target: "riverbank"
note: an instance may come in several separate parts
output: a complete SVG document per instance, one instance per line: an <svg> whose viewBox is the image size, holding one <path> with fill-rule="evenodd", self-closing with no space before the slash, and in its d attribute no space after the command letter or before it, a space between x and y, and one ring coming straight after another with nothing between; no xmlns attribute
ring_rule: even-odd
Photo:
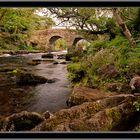
<svg viewBox="0 0 140 140"><path fill-rule="evenodd" d="M42 54L27 54L15 56L1 57L0 59L1 63L0 66L2 68L0 72L0 76L2 79L0 83L1 88L0 95L3 100L1 102L0 130L3 131L139 131L140 121L139 114L139 110L140 94L133 94L129 92L118 91L112 92L106 91L99 89L95 88L91 88L82 86L76 87L73 90L69 88L69 82L66 77L67 73L67 67L66 63L61 63L64 59L57 60L57 58L53 59L41 58ZM20 80L25 80L27 85L17 85L17 83L14 83L17 78ZM46 79L45 83L40 84L35 83L40 81L36 80L43 77L43 83L45 78ZM36 65L32 65L27 62L31 62L33 60L40 60ZM19 78L14 74L21 73ZM13 67L10 68L6 68L10 65L9 64ZM56 59L58 63L56 65Z"/></svg>
<svg viewBox="0 0 140 140"><path fill-rule="evenodd" d="M52 114L47 111L41 113L33 112L28 112L26 111L14 114L5 118L1 118L0 125L1 131L57 131L69 131L67 132L76 131L131 131L139 131L140 122L139 113L137 111L136 102L137 104L140 100L140 96L136 96L131 94L121 93L115 93L111 92L108 93L100 90L88 88L86 87L78 87L80 88L75 88L69 98L71 102L75 103L75 101L81 101L81 98L86 100L82 100L82 102L76 102L79 104L73 104L73 106L68 108L69 109L63 109ZM85 95L85 93L89 95L91 96L89 96Z"/></svg>
<svg viewBox="0 0 140 140"><path fill-rule="evenodd" d="M5 54L15 55L19 54L23 54L36 53L47 53L47 51L41 50L29 50L31 51L27 50L19 50L15 51L11 50L0 50L0 55Z"/></svg>

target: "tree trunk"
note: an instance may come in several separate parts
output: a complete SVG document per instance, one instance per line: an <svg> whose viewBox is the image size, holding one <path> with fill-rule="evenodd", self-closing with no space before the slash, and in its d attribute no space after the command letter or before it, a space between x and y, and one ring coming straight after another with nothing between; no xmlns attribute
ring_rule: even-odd
<svg viewBox="0 0 140 140"><path fill-rule="evenodd" d="M130 45L133 47L135 47L136 43L133 38L129 30L121 17L117 8L113 8L113 14L116 19L116 20L118 24L122 30L124 34L128 40Z"/></svg>

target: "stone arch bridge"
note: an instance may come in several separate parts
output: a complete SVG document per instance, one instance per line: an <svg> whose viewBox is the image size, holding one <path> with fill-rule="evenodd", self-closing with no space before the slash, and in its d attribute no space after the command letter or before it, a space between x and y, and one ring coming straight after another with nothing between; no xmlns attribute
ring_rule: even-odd
<svg viewBox="0 0 140 140"><path fill-rule="evenodd" d="M66 41L67 45L67 49L70 50L74 45L75 47L76 43L82 39L84 39L83 35L79 33L75 30L69 29L47 29L45 30L40 30L33 33L32 34L28 39L27 44L28 42L28 46L29 45L35 46L41 48L45 50L53 51L54 49L54 45L55 41L61 38L62 38Z"/></svg>

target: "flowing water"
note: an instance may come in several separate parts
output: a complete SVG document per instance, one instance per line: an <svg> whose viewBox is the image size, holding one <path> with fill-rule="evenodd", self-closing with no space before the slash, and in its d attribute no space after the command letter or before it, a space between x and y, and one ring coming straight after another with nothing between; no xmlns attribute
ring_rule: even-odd
<svg viewBox="0 0 140 140"><path fill-rule="evenodd" d="M53 61L41 61L41 63L35 66L27 65L27 61L34 59L41 59L41 53L37 53L39 54L30 54L18 55L14 56L0 57L0 68L2 68L6 66L10 66L15 68L20 67L22 67L33 71L34 74L42 76L50 79L55 78L55 82L51 83L39 84L35 86L22 86L12 85L12 81L15 77L8 77L8 74L6 74L2 72L0 72L0 107L0 114L3 115L8 115L25 110L29 111L40 112L49 111L53 113L62 109L67 108L66 101L72 90L69 86L70 83L66 77L67 73L67 66L63 64L56 64L58 65L53 64Z"/></svg>

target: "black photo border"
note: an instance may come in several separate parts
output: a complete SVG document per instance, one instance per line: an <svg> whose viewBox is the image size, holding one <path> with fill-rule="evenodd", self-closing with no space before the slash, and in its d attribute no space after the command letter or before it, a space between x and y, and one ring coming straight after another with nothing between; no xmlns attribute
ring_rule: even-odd
<svg viewBox="0 0 140 140"><path fill-rule="evenodd" d="M0 0L0 8L24 7L37 7L41 8L48 7L87 7L91 8L101 7L138 7L136 8L140 7L140 0L139 1L131 0L126 1L120 0L104 1L106 0L100 1L102 0L85 1L87 0L78 1L74 0L70 1L62 0L55 1L47 0L41 1L37 0L33 1L29 0L30 1L17 0L19 1L13 1L9 0L9 1L4 0ZM99 131L91 132L59 132L45 131L35 132L29 131L31 132L0 132L0 138L11 138L15 139L28 138L34 139L51 138L59 138L64 139L69 138L78 138L82 139L89 138L98 138L117 139L119 138L136 139L136 138L140 139L140 133L138 132L129 131L113 132L97 132Z"/></svg>

